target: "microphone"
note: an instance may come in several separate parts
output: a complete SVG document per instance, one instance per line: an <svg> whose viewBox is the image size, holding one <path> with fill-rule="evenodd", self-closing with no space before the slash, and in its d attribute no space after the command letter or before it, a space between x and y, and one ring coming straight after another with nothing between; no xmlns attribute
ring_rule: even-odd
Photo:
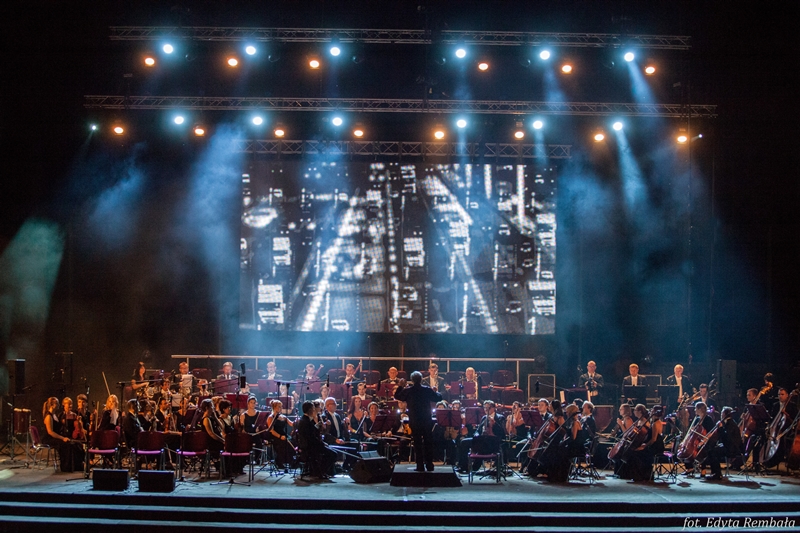
<svg viewBox="0 0 800 533"><path fill-rule="evenodd" d="M329 374L330 373L326 374L326 385L330 390L330 378Z"/></svg>
<svg viewBox="0 0 800 533"><path fill-rule="evenodd" d="M538 377L537 380L535 384L535 392L538 393L540 388L540 382Z"/></svg>

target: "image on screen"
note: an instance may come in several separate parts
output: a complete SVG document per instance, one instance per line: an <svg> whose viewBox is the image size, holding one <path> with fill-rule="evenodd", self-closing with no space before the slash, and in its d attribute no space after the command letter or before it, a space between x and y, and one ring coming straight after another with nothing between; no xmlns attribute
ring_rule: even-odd
<svg viewBox="0 0 800 533"><path fill-rule="evenodd" d="M475 334L554 334L556 299L556 166L410 163L254 161L242 177L240 328L258 330Z"/></svg>

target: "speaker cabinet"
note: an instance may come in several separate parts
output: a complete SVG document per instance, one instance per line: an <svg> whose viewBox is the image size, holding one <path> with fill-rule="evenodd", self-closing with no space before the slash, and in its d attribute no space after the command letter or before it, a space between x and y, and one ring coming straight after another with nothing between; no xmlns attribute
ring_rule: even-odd
<svg viewBox="0 0 800 533"><path fill-rule="evenodd" d="M717 392L720 394L732 394L736 393L736 382L737 364L736 360L729 360L719 359L717 362Z"/></svg>
<svg viewBox="0 0 800 533"><path fill-rule="evenodd" d="M93 481L93 490L106 491L124 491L128 489L130 480L129 475L129 471L125 469L94 469L92 473Z"/></svg>
<svg viewBox="0 0 800 533"><path fill-rule="evenodd" d="M8 395L19 395L24 393L25 383L25 359L12 359L7 361L8 379L9 380L8 391Z"/></svg>
<svg viewBox="0 0 800 533"><path fill-rule="evenodd" d="M140 470L138 477L139 492L151 492L164 493L173 492L175 488L175 476L172 470L161 471L157 470Z"/></svg>
<svg viewBox="0 0 800 533"><path fill-rule="evenodd" d="M392 476L393 468L392 464L384 457L378 456L376 452L364 452L359 454L360 458L355 464L349 475L355 482L360 484L389 482Z"/></svg>

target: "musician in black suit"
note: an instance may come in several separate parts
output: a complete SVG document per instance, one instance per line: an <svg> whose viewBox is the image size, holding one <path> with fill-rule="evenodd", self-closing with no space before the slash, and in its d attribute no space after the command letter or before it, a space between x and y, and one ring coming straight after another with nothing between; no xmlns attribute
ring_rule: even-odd
<svg viewBox="0 0 800 533"><path fill-rule="evenodd" d="M683 375L684 367L679 364L674 367L674 374L668 377L666 381L667 385L675 385L679 386L678 395L679 400L683 398L684 394L692 396L694 392L694 389L689 379Z"/></svg>
<svg viewBox="0 0 800 533"><path fill-rule="evenodd" d="M407 387L405 380L401 380L394 395L397 400L407 402L409 423L416 453L416 471L421 472L427 470L434 471L433 459L434 455L433 426L431 404L442 400L442 395L429 387L422 384L422 374L414 371L411 376L412 385Z"/></svg>
<svg viewBox="0 0 800 533"><path fill-rule="evenodd" d="M639 368L637 364L633 363L634 364L629 365L629 369L630 375L625 377L623 381L623 386L646 386L646 381L644 377L639 375Z"/></svg>
<svg viewBox="0 0 800 533"><path fill-rule="evenodd" d="M504 438L506 434L505 429L505 418L496 411L496 407L494 402L490 400L485 400L483 406L485 414L478 426L473 437L482 437L497 438L498 442ZM459 471L463 473L467 471L469 449L472 447L473 438L464 438L459 444L458 453L459 457ZM473 470L477 470L480 466L480 462L476 462L473 466Z"/></svg>
<svg viewBox="0 0 800 533"><path fill-rule="evenodd" d="M721 419L718 425L719 438L716 446L709 451L708 461L712 474L705 479L716 481L722 479L720 462L724 459L737 457L742 451L742 443L741 434L738 426L732 419L733 408L725 406L721 412Z"/></svg>
<svg viewBox="0 0 800 533"><path fill-rule="evenodd" d="M262 376L262 380L263 379L278 381L283 379L283 376L277 372L276 363L272 361L267 363L267 369L266 367L267 372Z"/></svg>
<svg viewBox="0 0 800 533"><path fill-rule="evenodd" d="M593 398L600 395L603 391L604 383L604 379L602 375L596 372L597 364L593 361L589 361L587 364L587 372L581 375L579 379L579 387L584 387L588 390L591 397Z"/></svg>
<svg viewBox="0 0 800 533"><path fill-rule="evenodd" d="M440 392L441 393L445 391L445 381L443 377L439 376L438 371L438 364L431 362L429 366L429 372L428 376L423 379L423 384L431 388L436 392Z"/></svg>
<svg viewBox="0 0 800 533"><path fill-rule="evenodd" d="M231 362L224 362L222 369L222 373L217 376L217 380L225 380L234 379L238 377L237 373L233 370L233 366Z"/></svg>
<svg viewBox="0 0 800 533"><path fill-rule="evenodd" d="M301 458L308 466L310 475L322 478L330 477L330 473L336 460L336 453L326 447L322 440L319 426L315 418L315 405L307 400L302 406L303 415L297 425L297 434L298 446L301 452Z"/></svg>

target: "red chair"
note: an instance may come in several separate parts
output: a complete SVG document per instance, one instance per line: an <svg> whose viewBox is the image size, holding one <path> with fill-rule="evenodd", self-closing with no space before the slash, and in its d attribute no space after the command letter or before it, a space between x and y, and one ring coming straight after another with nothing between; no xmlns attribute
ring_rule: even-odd
<svg viewBox="0 0 800 533"><path fill-rule="evenodd" d="M400 379L404 379L408 380L408 373L404 370L399 370L397 374L397 377Z"/></svg>
<svg viewBox="0 0 800 533"><path fill-rule="evenodd" d="M211 370L206 368L196 368L191 370L191 374L195 376L197 380L204 379L210 382L213 378Z"/></svg>
<svg viewBox="0 0 800 533"><path fill-rule="evenodd" d="M118 468L120 464L120 434L118 430L99 430L92 433L91 442L88 453L90 459L94 456L98 455L103 457L104 461L111 460L112 468Z"/></svg>
<svg viewBox="0 0 800 533"><path fill-rule="evenodd" d="M134 472L138 474L139 468L139 457L145 457L145 465L149 464L148 458L158 457L158 469L163 471L165 463L165 458L166 434L159 432L140 432L137 437L136 447L132 450L134 457Z"/></svg>
<svg viewBox="0 0 800 533"><path fill-rule="evenodd" d="M501 395L501 404L510 407L514 401L518 401L521 405L525 403L525 397L524 392L520 389L503 389L500 391Z"/></svg>
<svg viewBox="0 0 800 533"><path fill-rule="evenodd" d="M206 431L185 431L182 436L182 440L180 448L176 453L179 466L179 480L184 481L183 470L184 458L190 461L196 462L198 460L202 461L202 466L201 477L204 471L207 478L210 477L210 454L208 448L208 437Z"/></svg>
<svg viewBox="0 0 800 533"><path fill-rule="evenodd" d="M504 387L513 385L515 378L515 374L508 370L498 370L493 373L492 377L492 381L496 387Z"/></svg>
<svg viewBox="0 0 800 533"><path fill-rule="evenodd" d="M369 371L364 371L364 374L367 386L374 386L379 383L381 378L379 370L371 370Z"/></svg>
<svg viewBox="0 0 800 533"><path fill-rule="evenodd" d="M503 466L501 444L501 440L497 437L481 436L472 438L472 445L468 457L468 483L472 485L475 474L484 477L491 475L495 478L496 483L500 483L503 476ZM494 462L494 471L485 469L473 472L473 462Z"/></svg>
<svg viewBox="0 0 800 533"><path fill-rule="evenodd" d="M252 438L248 433L238 432L226 433L224 451L220 453L221 462L220 475L220 481L221 483L223 472L228 472L230 478L227 483L232 484L241 484L234 481L235 476L232 470L232 458L244 458L249 466L248 482L252 481L253 475L254 456Z"/></svg>

